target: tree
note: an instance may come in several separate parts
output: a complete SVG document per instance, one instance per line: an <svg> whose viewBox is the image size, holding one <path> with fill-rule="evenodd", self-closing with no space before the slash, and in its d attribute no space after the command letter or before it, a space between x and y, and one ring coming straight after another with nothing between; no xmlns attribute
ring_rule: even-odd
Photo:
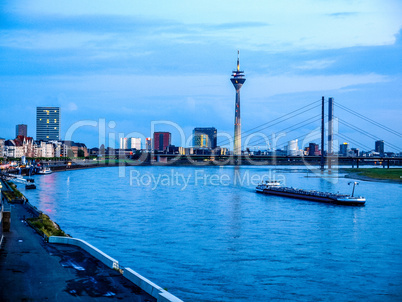
<svg viewBox="0 0 402 302"><path fill-rule="evenodd" d="M80 157L85 157L85 154L83 150L79 149L77 153L77 156Z"/></svg>

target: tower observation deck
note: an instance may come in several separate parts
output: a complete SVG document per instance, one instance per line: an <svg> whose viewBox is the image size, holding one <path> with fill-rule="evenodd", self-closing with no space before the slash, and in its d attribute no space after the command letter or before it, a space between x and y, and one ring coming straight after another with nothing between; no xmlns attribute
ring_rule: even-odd
<svg viewBox="0 0 402 302"><path fill-rule="evenodd" d="M241 154L241 126L240 103L240 90L246 79L244 75L244 72L240 70L239 56L239 52L238 50L237 65L237 69L232 72L231 81L236 91L235 108L234 134L234 143L233 154L236 156Z"/></svg>

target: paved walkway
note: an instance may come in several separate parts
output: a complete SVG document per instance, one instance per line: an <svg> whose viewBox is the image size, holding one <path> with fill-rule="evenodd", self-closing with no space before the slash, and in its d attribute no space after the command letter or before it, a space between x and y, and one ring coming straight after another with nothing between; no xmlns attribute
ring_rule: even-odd
<svg viewBox="0 0 402 302"><path fill-rule="evenodd" d="M22 205L11 205L11 229L9 233L4 233L4 239L0 251L0 301L110 301L116 299L123 301L148 302L156 302L156 299L152 297L130 282L117 272L109 268L80 248L74 246L46 243L22 218L31 216Z"/></svg>

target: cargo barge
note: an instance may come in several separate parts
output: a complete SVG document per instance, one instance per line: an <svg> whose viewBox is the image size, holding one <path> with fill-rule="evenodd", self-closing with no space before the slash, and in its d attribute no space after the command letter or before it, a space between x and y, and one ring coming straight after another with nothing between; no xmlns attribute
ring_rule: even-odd
<svg viewBox="0 0 402 302"><path fill-rule="evenodd" d="M321 192L313 190L307 190L299 189L291 187L283 187L279 182L275 181L267 181L261 184L256 187L256 192L259 193L280 196L291 198L307 200L319 202L336 204L343 205L348 205L361 206L365 205L366 199L360 196L354 196L355 186L359 183L355 182L348 183L353 184L353 188L352 195L343 194L326 192Z"/></svg>

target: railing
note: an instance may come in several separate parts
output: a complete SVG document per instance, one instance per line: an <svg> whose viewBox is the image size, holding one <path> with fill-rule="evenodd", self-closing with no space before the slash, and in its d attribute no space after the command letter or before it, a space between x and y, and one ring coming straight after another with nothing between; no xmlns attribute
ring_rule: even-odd
<svg viewBox="0 0 402 302"><path fill-rule="evenodd" d="M71 244L80 247L86 251L91 255L103 263L110 268L115 269L123 273L124 277L139 287L153 297L157 299L157 302L183 302L182 300L176 297L160 287L151 281L139 274L130 268L124 268L120 266L118 261L103 252L85 241L84 240L67 237L57 236L53 236L49 237L49 243Z"/></svg>

